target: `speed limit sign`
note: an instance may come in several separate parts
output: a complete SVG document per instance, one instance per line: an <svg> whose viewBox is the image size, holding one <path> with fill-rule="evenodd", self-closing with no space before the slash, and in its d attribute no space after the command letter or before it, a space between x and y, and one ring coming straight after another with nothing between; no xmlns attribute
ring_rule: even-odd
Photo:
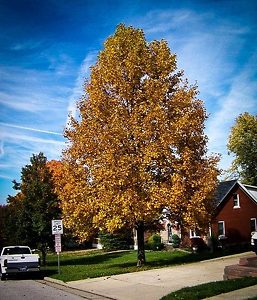
<svg viewBox="0 0 257 300"><path fill-rule="evenodd" d="M63 227L62 220L52 220L52 234L63 234Z"/></svg>

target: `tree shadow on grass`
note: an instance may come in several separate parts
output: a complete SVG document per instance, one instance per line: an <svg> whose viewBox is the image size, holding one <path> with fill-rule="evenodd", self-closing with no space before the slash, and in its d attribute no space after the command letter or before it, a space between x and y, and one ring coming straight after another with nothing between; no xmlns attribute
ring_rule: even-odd
<svg viewBox="0 0 257 300"><path fill-rule="evenodd" d="M42 277L42 278L47 277L51 277L53 275L58 273L58 270L48 269L45 267L45 269L41 271Z"/></svg>
<svg viewBox="0 0 257 300"><path fill-rule="evenodd" d="M155 259L151 258L150 259L146 258L146 265L145 263L146 268L151 268L167 266L195 262L202 260L209 259L214 257L208 253L204 254L196 254L190 253L183 255L174 255L171 251L170 256L160 257L159 256ZM124 256L124 252L114 252L110 253L102 253L95 255L89 255L71 258L65 258L60 257L61 263L62 266L77 265L95 265L105 263L114 259L121 258ZM112 268L118 268L116 267L125 268L133 267L137 264L136 252L135 255L135 260L131 261L125 261L126 258L122 261L113 262L109 267ZM56 266L57 256L55 261L54 259L46 263L48 267Z"/></svg>
<svg viewBox="0 0 257 300"><path fill-rule="evenodd" d="M157 259L149 258L149 260L146 256L146 263L142 267L138 267L137 266L136 271L145 270L153 268L163 267L168 266L177 265L196 262L202 260L213 258L215 256L208 253L204 253L198 254L188 253L182 256L177 256L170 252L170 256L160 257L155 258ZM136 264L136 259L135 262L118 262L113 264L109 266L110 270L112 268L123 268L128 269L134 267Z"/></svg>
<svg viewBox="0 0 257 300"><path fill-rule="evenodd" d="M124 252L117 252L113 253L103 253L95 255L89 255L72 258L62 258L60 255L60 258L62 266L75 265L89 265L98 264L109 261L110 260L124 256ZM56 261L55 261L52 260L47 262L47 266L54 266L56 265ZM57 261L57 256L56 259Z"/></svg>

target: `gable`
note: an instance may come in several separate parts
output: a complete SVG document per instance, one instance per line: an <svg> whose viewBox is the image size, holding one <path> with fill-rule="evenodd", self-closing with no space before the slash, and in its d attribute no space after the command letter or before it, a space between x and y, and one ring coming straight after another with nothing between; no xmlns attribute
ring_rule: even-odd
<svg viewBox="0 0 257 300"><path fill-rule="evenodd" d="M214 200L216 208L218 208L224 204L224 203L233 190L234 192L239 189L243 191L249 199L250 200L257 204L257 187L248 185L245 185L236 180L230 180L232 181L228 181L220 182L216 190Z"/></svg>

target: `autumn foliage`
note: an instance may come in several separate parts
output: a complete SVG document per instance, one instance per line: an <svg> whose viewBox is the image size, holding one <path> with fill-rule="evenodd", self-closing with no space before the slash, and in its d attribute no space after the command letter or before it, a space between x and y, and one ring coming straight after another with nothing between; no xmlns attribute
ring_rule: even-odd
<svg viewBox="0 0 257 300"><path fill-rule="evenodd" d="M62 163L65 169L63 178L65 183L58 193L62 203L63 216L67 226L74 229L81 238L85 238L91 234L94 228L103 229L112 232L124 226L131 228L136 225L158 218L163 207L168 207L186 227L204 228L209 221L212 210L212 196L216 185L218 172L216 167L218 159L216 156L207 156L207 138L204 133L204 123L207 117L203 104L197 97L197 86L190 86L177 69L176 55L171 53L166 40L156 41L148 43L142 30L119 25L114 34L107 39L95 65L91 67L91 76L85 85L85 96L78 104L81 119L77 120L72 119L65 133L69 144L63 155Z"/></svg>
<svg viewBox="0 0 257 300"><path fill-rule="evenodd" d="M230 152L234 154L234 159L230 168L229 173L240 179L244 184L257 185L257 116L252 115L246 112L238 116L233 127L231 129L230 135L228 141L228 148Z"/></svg>
<svg viewBox="0 0 257 300"><path fill-rule="evenodd" d="M53 238L51 234L51 220L60 217L59 201L55 192L51 173L47 165L47 159L41 151L38 155L33 154L30 159L30 163L21 168L21 179L19 183L14 180L14 184L13 188L19 192L14 196L8 196L7 200L6 213L4 222L6 239L6 244L18 244L27 245L32 248L36 248L40 250L42 254L42 263L45 264L46 260L47 248L53 246Z"/></svg>

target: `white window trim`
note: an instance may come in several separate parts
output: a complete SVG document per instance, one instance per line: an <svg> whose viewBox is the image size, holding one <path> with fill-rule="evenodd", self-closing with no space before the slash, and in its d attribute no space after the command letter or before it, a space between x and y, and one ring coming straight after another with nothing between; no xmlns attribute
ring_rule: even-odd
<svg viewBox="0 0 257 300"><path fill-rule="evenodd" d="M222 235L226 236L225 235L225 231L226 233L225 228L225 221L218 221L218 232L219 236ZM223 233L221 234L219 234L219 223L222 223L223 225Z"/></svg>
<svg viewBox="0 0 257 300"><path fill-rule="evenodd" d="M234 193L233 196L233 208L240 208L240 203L239 194L238 193ZM234 205L234 195L237 195L237 205Z"/></svg>
<svg viewBox="0 0 257 300"><path fill-rule="evenodd" d="M254 221L255 225L255 231L257 231L257 222L256 218L252 218L249 220Z"/></svg>
<svg viewBox="0 0 257 300"><path fill-rule="evenodd" d="M196 234L196 231L190 229L190 238L196 238L194 237L200 238L200 236Z"/></svg>

